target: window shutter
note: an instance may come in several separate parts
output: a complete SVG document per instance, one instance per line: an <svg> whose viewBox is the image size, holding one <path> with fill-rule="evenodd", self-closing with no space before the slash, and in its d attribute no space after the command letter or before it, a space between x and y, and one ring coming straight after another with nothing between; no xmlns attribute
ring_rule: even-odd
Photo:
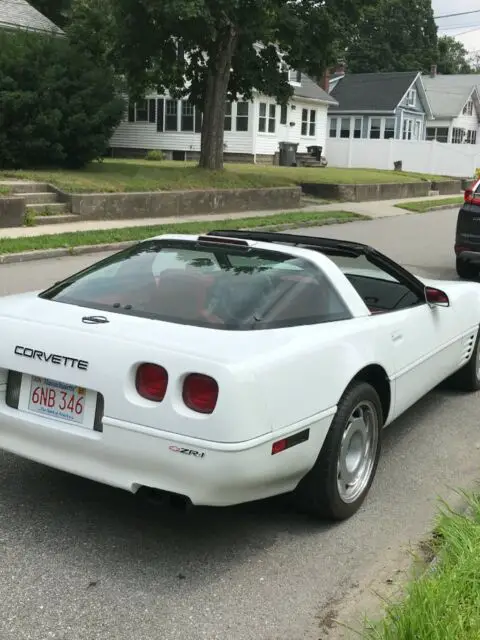
<svg viewBox="0 0 480 640"><path fill-rule="evenodd" d="M154 99L149 99L148 104L149 123L155 123L156 121L156 100Z"/></svg>
<svg viewBox="0 0 480 640"><path fill-rule="evenodd" d="M201 133L202 127L202 113L198 107L195 107L195 132L197 133Z"/></svg>
<svg viewBox="0 0 480 640"><path fill-rule="evenodd" d="M162 133L164 129L163 125L164 117L164 99L158 99L157 102L157 131Z"/></svg>
<svg viewBox="0 0 480 640"><path fill-rule="evenodd" d="M134 103L130 101L128 105L128 121L130 122L134 122L135 120L135 105Z"/></svg>

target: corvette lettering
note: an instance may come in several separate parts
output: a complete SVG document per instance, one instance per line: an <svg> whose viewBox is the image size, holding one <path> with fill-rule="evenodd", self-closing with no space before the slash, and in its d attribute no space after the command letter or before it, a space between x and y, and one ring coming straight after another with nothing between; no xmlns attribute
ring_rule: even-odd
<svg viewBox="0 0 480 640"><path fill-rule="evenodd" d="M17 345L14 350L14 353L19 356L25 357L31 359L53 364L58 366L62 366L79 369L84 371L88 370L89 362L75 358L52 353L47 353L43 351Z"/></svg>
<svg viewBox="0 0 480 640"><path fill-rule="evenodd" d="M198 458L204 458L206 453L193 450L176 446L171 446L170 445L169 450L173 452L191 456Z"/></svg>

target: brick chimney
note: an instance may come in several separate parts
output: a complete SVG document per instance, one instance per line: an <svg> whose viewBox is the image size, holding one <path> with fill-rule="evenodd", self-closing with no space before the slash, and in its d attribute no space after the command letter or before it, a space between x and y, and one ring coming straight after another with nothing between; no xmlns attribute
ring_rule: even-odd
<svg viewBox="0 0 480 640"><path fill-rule="evenodd" d="M330 69L327 68L324 72L322 76L320 84L322 89L327 93L329 93L330 70Z"/></svg>
<svg viewBox="0 0 480 640"><path fill-rule="evenodd" d="M437 74L437 65L431 65L430 76L431 78L435 78Z"/></svg>

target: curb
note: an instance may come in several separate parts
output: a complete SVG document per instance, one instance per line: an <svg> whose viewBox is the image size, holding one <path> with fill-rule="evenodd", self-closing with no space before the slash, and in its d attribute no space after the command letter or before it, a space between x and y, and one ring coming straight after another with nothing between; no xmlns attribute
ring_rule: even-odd
<svg viewBox="0 0 480 640"><path fill-rule="evenodd" d="M445 205L441 205L430 208L425 211L414 211L407 209L405 209L398 205L394 205L394 206L407 214L416 214L420 215L431 212L435 211L446 210L458 207L460 208L462 203L452 204L453 203Z"/></svg>
<svg viewBox="0 0 480 640"><path fill-rule="evenodd" d="M115 252L135 245L143 240L80 246L41 250L26 251L24 252L0 255L0 265L27 262L38 260L51 259L100 253L110 251ZM292 223L288 224L257 227L256 228L250 227L249 230L275 230L279 231L297 228L303 228L323 226L327 226L333 224L342 224L359 221L367 221L372 219L370 217L360 214L354 214L352 211L352 217L340 219L333 218L323 220L320 226L317 221L306 222L300 225Z"/></svg>

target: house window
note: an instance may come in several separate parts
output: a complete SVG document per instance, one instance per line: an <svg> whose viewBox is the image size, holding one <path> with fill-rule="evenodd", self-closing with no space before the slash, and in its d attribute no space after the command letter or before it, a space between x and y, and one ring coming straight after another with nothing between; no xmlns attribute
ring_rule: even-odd
<svg viewBox="0 0 480 640"><path fill-rule="evenodd" d="M463 112L462 110L463 115L467 115L469 116L473 115L473 102L472 100L468 100L468 101L463 108Z"/></svg>
<svg viewBox="0 0 480 640"><path fill-rule="evenodd" d="M178 102L175 100L166 100L165 109L165 131L178 131Z"/></svg>
<svg viewBox="0 0 480 640"><path fill-rule="evenodd" d="M185 131L194 132L194 105L187 101L182 101L181 126L181 131Z"/></svg>
<svg viewBox="0 0 480 640"><path fill-rule="evenodd" d="M337 136L337 125L338 119L336 118L330 118L330 120L329 137L334 138L338 137Z"/></svg>
<svg viewBox="0 0 480 640"><path fill-rule="evenodd" d="M413 127L413 120L408 118L405 118L403 122L402 137L405 140L410 140L412 139Z"/></svg>
<svg viewBox="0 0 480 640"><path fill-rule="evenodd" d="M350 118L341 118L340 131L340 138L349 138L350 136Z"/></svg>
<svg viewBox="0 0 480 640"><path fill-rule="evenodd" d="M384 136L383 134L384 139L393 139L395 136L395 118L386 118L385 121Z"/></svg>
<svg viewBox="0 0 480 640"><path fill-rule="evenodd" d="M259 106L259 116L258 131L261 132L266 132L267 111L267 107L266 103L260 103Z"/></svg>
<svg viewBox="0 0 480 640"><path fill-rule="evenodd" d="M309 136L314 137L315 137L316 133L316 111L314 110L310 110L310 115L309 132Z"/></svg>
<svg viewBox="0 0 480 640"><path fill-rule="evenodd" d="M288 106L286 105L281 105L280 119L280 123L281 125L285 125L287 124L288 110Z"/></svg>
<svg viewBox="0 0 480 640"><path fill-rule="evenodd" d="M306 136L308 131L308 110L303 108L302 113L302 117L301 134L302 136Z"/></svg>
<svg viewBox="0 0 480 640"><path fill-rule="evenodd" d="M146 99L140 101L135 104L135 122L148 122L148 102Z"/></svg>
<svg viewBox="0 0 480 640"><path fill-rule="evenodd" d="M275 133L276 123L276 104L270 104L269 107L268 128L268 132L271 133Z"/></svg>
<svg viewBox="0 0 480 640"><path fill-rule="evenodd" d="M452 143L457 144L462 144L464 140L465 134L466 133L464 129L460 128L454 128L452 134Z"/></svg>
<svg viewBox="0 0 480 640"><path fill-rule="evenodd" d="M225 106L225 110L224 129L226 131L231 131L232 129L232 104L231 102L227 102Z"/></svg>
<svg viewBox="0 0 480 640"><path fill-rule="evenodd" d="M237 131L244 132L248 131L249 121L249 102L238 102L237 105L236 128Z"/></svg>
<svg viewBox="0 0 480 640"><path fill-rule="evenodd" d="M289 82L294 83L301 84L301 72L296 70L289 70Z"/></svg>
<svg viewBox="0 0 480 640"><path fill-rule="evenodd" d="M410 106L415 106L416 102L417 94L416 89L410 89L407 94L407 105Z"/></svg>
<svg viewBox="0 0 480 640"><path fill-rule="evenodd" d="M465 142L468 144L476 144L476 133L478 133L474 130L468 130L467 133Z"/></svg>
<svg viewBox="0 0 480 640"><path fill-rule="evenodd" d="M370 121L370 133L369 137L372 139L380 139L381 122L381 118L371 118Z"/></svg>
<svg viewBox="0 0 480 640"><path fill-rule="evenodd" d="M428 127L426 130L426 140L430 141L435 140L438 142L447 143L448 141L448 135L449 131L448 127Z"/></svg>
<svg viewBox="0 0 480 640"><path fill-rule="evenodd" d="M302 115L301 136L307 136L314 137L316 133L316 111L314 110L302 109ZM331 119L334 120L336 124L336 119Z"/></svg>
<svg viewBox="0 0 480 640"><path fill-rule="evenodd" d="M354 124L354 128L353 137L357 139L361 139L362 129L362 119L360 118L355 118Z"/></svg>

